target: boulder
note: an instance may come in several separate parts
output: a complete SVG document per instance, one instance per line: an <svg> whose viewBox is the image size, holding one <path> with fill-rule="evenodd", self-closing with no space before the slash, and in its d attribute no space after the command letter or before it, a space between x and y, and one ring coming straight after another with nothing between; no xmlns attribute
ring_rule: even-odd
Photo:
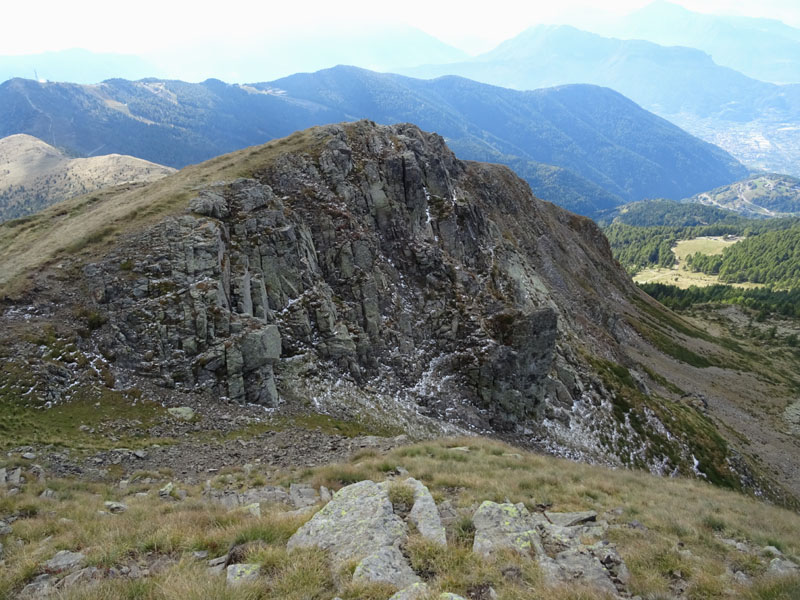
<svg viewBox="0 0 800 600"><path fill-rule="evenodd" d="M353 581L365 581L379 583L387 583L402 589L420 581L397 546L385 546L366 557L357 565L353 575Z"/></svg>
<svg viewBox="0 0 800 600"><path fill-rule="evenodd" d="M420 534L425 538L429 540L442 545L446 545L446 535L434 500L427 487L415 479L411 478L407 478L405 483L414 487L414 503L408 516L408 520L415 525Z"/></svg>
<svg viewBox="0 0 800 600"><path fill-rule="evenodd" d="M489 501L484 501L473 516L473 522L475 529L473 552L487 557L497 550L508 548L525 555L538 554L543 554L541 542L528 511L523 504L497 503Z"/></svg>
<svg viewBox="0 0 800 600"><path fill-rule="evenodd" d="M354 559L361 559L375 553L385 546L397 546L407 538L406 524L394 512L386 490L372 481L366 480L345 487L338 491L327 505L319 511L289 539L287 546L289 550L304 547L318 547L329 551L334 563L339 564Z"/></svg>

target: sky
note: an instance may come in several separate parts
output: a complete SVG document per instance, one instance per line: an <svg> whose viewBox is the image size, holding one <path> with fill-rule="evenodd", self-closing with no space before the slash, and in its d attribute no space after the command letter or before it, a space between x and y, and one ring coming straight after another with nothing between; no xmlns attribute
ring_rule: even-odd
<svg viewBox="0 0 800 600"><path fill-rule="evenodd" d="M593 20L625 14L645 5L651 0L604 0L602 6L606 13L597 9L601 3L582 0L541 1L499 0L460 0L456 1L406 0L401 3L366 0L254 2L250 0L227 0L213 3L179 0L138 0L134 2L111 2L107 0L42 0L35 2L9 2L3 8L3 29L0 38L0 55L28 54L79 47L98 52L148 54L212 41L221 46L261 37L303 36L317 32L368 26L372 22L403 23L416 27L450 44L472 53L484 51L530 26L541 23L568 23L583 27ZM796 0L674 0L692 11L775 18L800 29L800 2Z"/></svg>

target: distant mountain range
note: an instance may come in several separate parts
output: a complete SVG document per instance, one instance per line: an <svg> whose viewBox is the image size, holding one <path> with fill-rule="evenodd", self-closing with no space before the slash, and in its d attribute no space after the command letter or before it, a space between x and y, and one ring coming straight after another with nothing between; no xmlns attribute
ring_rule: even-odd
<svg viewBox="0 0 800 600"><path fill-rule="evenodd" d="M659 0L648 5L598 32L627 39L641 39L669 46L676 45L696 48L708 53L717 64L735 69L753 78L774 83L800 83L800 30L773 19L697 13L675 4Z"/></svg>
<svg viewBox="0 0 800 600"><path fill-rule="evenodd" d="M171 173L173 169L129 156L110 155L87 158L74 158L34 137L22 133L0 139L0 222L35 213L57 202L103 188L126 183L154 181Z"/></svg>
<svg viewBox="0 0 800 600"><path fill-rule="evenodd" d="M538 26L527 30L489 52L465 61L443 65L431 65L403 70L408 75L429 78L452 74L491 84L522 90L574 83L587 83L611 87L653 112L668 119L698 136L728 150L741 160L754 167L800 175L800 138L797 134L800 121L800 84L780 86L750 78L732 69L716 64L708 54L691 48L660 46L648 41L611 39L566 26Z"/></svg>
<svg viewBox="0 0 800 600"><path fill-rule="evenodd" d="M0 82L17 77L91 84L114 78L134 80L151 77L176 78L188 81L199 81L216 78L239 83L268 80L298 72L311 72L345 63L379 71L389 71L430 63L446 63L468 59L467 54L418 29L403 25L376 25L366 28L311 30L295 36L261 36L254 38L220 42L211 38L190 46L179 46L139 56L128 54L98 53L79 48L37 54L0 56Z"/></svg>
<svg viewBox="0 0 800 600"><path fill-rule="evenodd" d="M246 146L257 144L313 125L367 118L383 123L412 122L441 134L461 158L499 162L513 166L541 197L586 214L628 201L652 197L681 198L744 178L748 171L727 153L695 138L611 90L585 84L526 92L504 89L454 77L428 81L348 67L339 67L310 74L299 74L267 83L239 86L211 80L198 84L150 79L141 81L111 80L95 86L35 82L18 78L0 85L0 136L24 132L83 155L101 151L132 155L177 168Z"/></svg>

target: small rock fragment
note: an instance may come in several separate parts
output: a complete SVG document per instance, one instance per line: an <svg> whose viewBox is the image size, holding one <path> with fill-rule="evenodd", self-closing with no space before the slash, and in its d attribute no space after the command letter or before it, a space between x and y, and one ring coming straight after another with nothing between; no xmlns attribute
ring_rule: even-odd
<svg viewBox="0 0 800 600"><path fill-rule="evenodd" d="M104 505L108 511L114 514L118 514L124 512L128 509L127 505L123 504L124 503L109 501L105 501Z"/></svg>

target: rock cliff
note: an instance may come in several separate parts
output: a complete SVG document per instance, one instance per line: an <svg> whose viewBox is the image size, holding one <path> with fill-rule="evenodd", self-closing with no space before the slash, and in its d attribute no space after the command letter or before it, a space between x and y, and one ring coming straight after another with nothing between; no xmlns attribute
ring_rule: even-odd
<svg viewBox="0 0 800 600"><path fill-rule="evenodd" d="M111 256L84 269L95 300L111 318L99 344L118 368L156 377L166 386L205 387L236 401L278 406L281 394L297 386L298 373L313 369L331 384L341 381L415 403L425 412L484 429L508 430L570 408L592 385L577 378L573 347L564 343L569 336L602 329L616 318L609 301L633 292L621 272L616 272L606 242L594 225L533 198L526 185L503 166L459 162L439 137L407 125L384 127L363 122L319 129L310 152L283 154L248 178L201 188L184 215L172 217L125 241Z"/></svg>

